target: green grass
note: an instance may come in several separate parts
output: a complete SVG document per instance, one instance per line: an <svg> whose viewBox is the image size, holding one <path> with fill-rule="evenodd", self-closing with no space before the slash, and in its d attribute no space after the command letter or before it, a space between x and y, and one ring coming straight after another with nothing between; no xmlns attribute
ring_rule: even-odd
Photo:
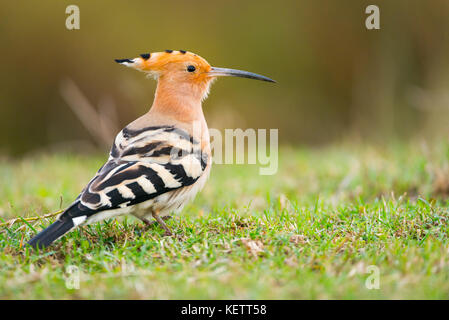
<svg viewBox="0 0 449 320"><path fill-rule="evenodd" d="M22 246L35 232L50 223L51 219L26 223L18 221L8 228L0 227L0 299L18 298L57 299L88 298L201 299L292 299L315 298L325 299L406 298L449 299L449 216L446 199L449 194L449 144L429 146L419 143L407 145L395 144L383 148L343 145L323 149L281 148L278 174L271 176L259 176L257 166L235 166L215 165L208 183L202 193L180 214L167 222L177 237L163 237L163 230L156 225L146 232L141 232L143 224L130 217L84 227L64 237L47 250L37 253ZM0 217L5 220L19 216L28 217L54 212L70 203L102 163L105 158L59 154L55 155L37 155L17 161L6 159L0 160ZM81 273L80 289L68 289L65 284L69 265L77 266ZM380 289L369 290L365 285L368 276L367 267L376 265L380 272Z"/></svg>

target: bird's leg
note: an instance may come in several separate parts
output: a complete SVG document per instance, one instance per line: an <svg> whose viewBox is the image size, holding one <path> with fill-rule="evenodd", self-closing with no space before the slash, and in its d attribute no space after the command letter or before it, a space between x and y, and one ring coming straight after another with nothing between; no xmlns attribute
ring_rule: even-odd
<svg viewBox="0 0 449 320"><path fill-rule="evenodd" d="M138 215L133 215L137 218L142 221L145 225L144 231L145 230L146 230L157 222L158 221L150 221L147 219L143 217ZM172 217L168 215L166 216L161 217L162 220L167 220L172 218Z"/></svg>
<svg viewBox="0 0 449 320"><path fill-rule="evenodd" d="M148 219L141 217L143 218L138 217L146 226L147 228L156 223L158 221L149 221ZM168 215L169 216L164 216L160 218L165 221L166 220L168 220L172 218L172 217Z"/></svg>
<svg viewBox="0 0 449 320"><path fill-rule="evenodd" d="M164 220L165 221L171 219L172 217L173 216L168 215L166 216L161 217L163 221Z"/></svg>
<svg viewBox="0 0 449 320"><path fill-rule="evenodd" d="M153 218L158 222L165 231L165 234L163 235L170 236L172 235L172 233L171 231L165 223L164 220L171 218L168 215L166 219L164 219L159 216L157 211L153 211L152 214Z"/></svg>
<svg viewBox="0 0 449 320"><path fill-rule="evenodd" d="M148 219L144 218L138 218L146 225L145 229L149 228L152 225L157 221L149 221Z"/></svg>
<svg viewBox="0 0 449 320"><path fill-rule="evenodd" d="M150 227L151 226L157 222L155 221L151 221L146 218L136 215L134 215L135 217L144 223L145 223L146 228ZM165 220L163 221L173 218L170 216L164 216L160 219Z"/></svg>

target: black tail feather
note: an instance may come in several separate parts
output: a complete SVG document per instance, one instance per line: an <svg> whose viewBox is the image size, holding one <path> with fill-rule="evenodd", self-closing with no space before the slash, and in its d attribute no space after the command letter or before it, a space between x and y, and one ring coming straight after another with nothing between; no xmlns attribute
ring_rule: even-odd
<svg viewBox="0 0 449 320"><path fill-rule="evenodd" d="M49 246L53 242L60 237L72 229L74 226L73 220L69 218L70 219L65 219L59 220L59 219L52 224L48 227L36 235L30 240L28 241L28 245L29 245L36 249L39 248L45 248Z"/></svg>

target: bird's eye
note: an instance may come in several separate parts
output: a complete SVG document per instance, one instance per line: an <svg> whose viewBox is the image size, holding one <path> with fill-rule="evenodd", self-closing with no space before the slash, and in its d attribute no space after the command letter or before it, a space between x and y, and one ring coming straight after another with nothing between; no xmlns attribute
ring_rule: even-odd
<svg viewBox="0 0 449 320"><path fill-rule="evenodd" d="M187 68L187 71L190 72L194 72L196 70L195 66L191 65L190 64Z"/></svg>

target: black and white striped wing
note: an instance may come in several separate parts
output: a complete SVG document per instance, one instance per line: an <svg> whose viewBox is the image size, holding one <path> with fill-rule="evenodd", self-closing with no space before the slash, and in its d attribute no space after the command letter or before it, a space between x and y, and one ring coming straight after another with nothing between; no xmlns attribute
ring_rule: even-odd
<svg viewBox="0 0 449 320"><path fill-rule="evenodd" d="M125 129L120 132L112 148L108 162L102 167L79 196L74 204L77 208L76 216L85 215L89 216L100 211L122 208L150 200L164 193L194 184L205 170L207 163L207 155L201 152L200 143L184 131L168 126L162 127L150 127L137 131L133 131Z"/></svg>

